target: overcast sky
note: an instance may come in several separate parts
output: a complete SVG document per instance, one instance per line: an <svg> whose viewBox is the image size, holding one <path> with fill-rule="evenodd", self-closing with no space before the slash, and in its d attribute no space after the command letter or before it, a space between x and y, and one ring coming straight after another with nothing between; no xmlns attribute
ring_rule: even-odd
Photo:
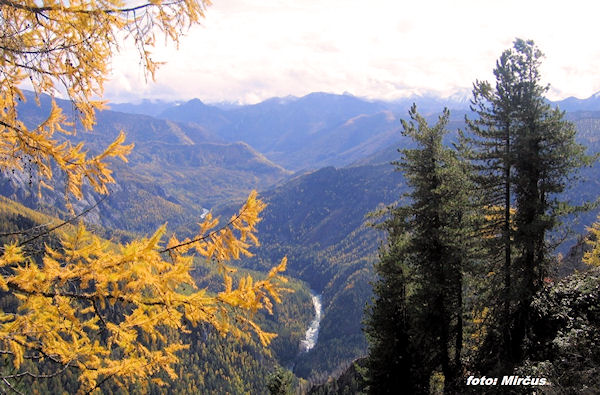
<svg viewBox="0 0 600 395"><path fill-rule="evenodd" d="M132 101L143 98L172 100L198 98L206 102L227 101L253 103L275 96L300 96L316 91L351 94L367 98L390 99L418 94L432 93L440 96L467 95L475 79L493 80L492 70L501 52L511 46L515 37L534 40L546 55L542 68L543 81L551 84L550 99L558 99L572 96L586 98L600 90L600 1L515 0L492 1L478 0L215 0L208 9L205 20L186 34L178 51L172 46L156 48L156 59L168 62L158 70L156 81L145 83L135 52L126 51L114 59L112 79L106 86L105 97L113 102Z"/></svg>

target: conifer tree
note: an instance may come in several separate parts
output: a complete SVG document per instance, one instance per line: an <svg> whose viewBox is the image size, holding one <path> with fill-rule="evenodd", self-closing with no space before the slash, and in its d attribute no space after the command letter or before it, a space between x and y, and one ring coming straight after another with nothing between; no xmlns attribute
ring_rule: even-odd
<svg viewBox="0 0 600 395"><path fill-rule="evenodd" d="M516 99L513 87L515 77L511 60L512 50L508 49L502 53L493 72L496 78L496 83L494 88L486 81L475 81L471 109L477 116L473 119L465 118L470 135L464 140L470 147L469 156L472 161L476 186L475 195L479 202L481 213L487 220L479 225L479 232L487 253L486 258L494 275L491 294L495 299L493 309L499 323L498 331L499 338L490 342L494 344L509 344L511 336L510 329L510 317L514 296L512 259L513 242L512 211L513 187L513 154L514 126L512 118L516 107ZM501 352L508 353L511 347L501 347Z"/></svg>
<svg viewBox="0 0 600 395"><path fill-rule="evenodd" d="M575 142L576 129L572 123L564 120L564 113L557 109L553 109L544 96L550 87L541 83L539 69L543 55L533 42L517 39L514 44L513 62L515 79L514 91L518 99L519 106L514 116L515 130L514 154L516 211L515 218L515 245L518 255L515 261L515 266L518 282L518 302L513 336L513 356L522 357L522 344L531 328L531 303L535 294L542 288L542 282L547 273L551 249L546 239L547 234L558 224L561 215L570 209L566 203L559 200L558 195L565 191L574 178L578 169L591 163L591 158L585 155L585 147Z"/></svg>
<svg viewBox="0 0 600 395"><path fill-rule="evenodd" d="M419 389L417 363L418 358L411 343L410 331L412 314L409 313L409 304L407 290L410 286L409 275L408 249L405 226L399 222L399 218L393 216L383 224L388 233L388 240L386 248L381 250L379 260L375 265L375 271L378 277L378 281L372 285L375 298L373 304L368 308L365 323L365 331L370 345L367 363L367 380L369 392L373 394L394 393L396 389L404 387L416 393L423 392L423 388Z"/></svg>
<svg viewBox="0 0 600 395"><path fill-rule="evenodd" d="M267 387L269 391L270 395L290 395L294 393L293 388L293 384L294 376L292 372L283 368L279 367L267 378Z"/></svg>
<svg viewBox="0 0 600 395"><path fill-rule="evenodd" d="M85 181L102 194L108 193L107 185L115 181L106 161L113 156L125 160L133 145L124 145L126 135L122 133L100 154L90 157L83 144L73 145L63 136L76 134L78 126L88 131L94 127L96 110L105 108L105 102L96 98L102 97L104 84L108 77L111 59L125 42L130 41L139 52L140 62L148 76L153 78L158 64L153 58L151 50L160 34L177 44L184 29L199 22L210 2L205 0L159 0L128 2L117 0L1 0L0 5L0 18L2 29L0 36L1 71L0 88L0 167L5 170L20 169L32 165L43 181L39 185L50 187L54 169L58 168L65 176L66 197L82 198L81 187ZM19 104L27 99L21 90L24 84L29 84L35 93L35 100L39 104L40 95L46 94L51 97L51 110L46 119L33 125L19 118ZM71 101L74 115L65 114L53 98L61 93Z"/></svg>
<svg viewBox="0 0 600 395"><path fill-rule="evenodd" d="M375 268L380 280L373 286L376 297L367 322L367 333L371 343L369 358L370 389L374 393L379 393L387 387L389 392L410 384L415 393L427 392L430 378L434 372L441 371L445 379L445 393L455 393L460 385L463 332L463 276L468 267L471 246L469 241L472 217L469 208L467 167L460 160L457 151L444 146L442 141L445 134L449 113L446 109L435 126L429 127L414 105L409 112L412 122L403 122L404 133L415 141L417 148L402 150L402 159L394 164L404 173L407 183L413 190L408 194L410 205L392 209L388 220L382 224L388 232L388 244Z"/></svg>
<svg viewBox="0 0 600 395"><path fill-rule="evenodd" d="M517 39L512 48L503 52L495 67L496 84L494 90L488 82L476 82L473 92L473 109L477 115L476 119L467 121L471 135L472 160L478 173L475 179L482 194L481 205L488 221L481 231L488 248L488 269L491 274L493 323L489 327L484 359L504 370L513 366L523 357L523 344L529 330L530 306L534 294L541 289L542 280L547 271L551 249L546 239L547 233L556 226L561 215L573 210L556 196L565 190L579 168L590 163L590 158L584 154L584 148L575 142L575 127L564 119L564 113L550 106L544 96L550 87L541 84L539 70L542 54L532 41ZM501 279L494 274L501 273Z"/></svg>

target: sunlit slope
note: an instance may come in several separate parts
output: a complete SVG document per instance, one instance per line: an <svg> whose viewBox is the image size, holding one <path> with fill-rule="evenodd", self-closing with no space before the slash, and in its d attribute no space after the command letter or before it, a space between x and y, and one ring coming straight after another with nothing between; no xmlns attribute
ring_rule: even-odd
<svg viewBox="0 0 600 395"><path fill-rule="evenodd" d="M111 143L121 130L125 131L128 143L134 143L135 147L125 163L114 161L112 167L117 184L110 186L112 193L98 208L99 212L90 218L107 227L114 227L139 232L149 232L166 221L181 230L199 220L204 208L209 208L225 200L243 198L253 189L263 189L289 175L289 171L273 163L245 143L228 143L198 125L182 124L141 115L103 111L98 114L98 121L92 131L84 131L79 125L77 135L67 137L74 143L84 141L90 155L96 154ZM63 184L59 172L53 181L54 191L47 191L42 199L37 199L37 186L39 182L36 173L27 168L22 172L5 175L0 179L0 194L13 198L30 207L65 212ZM49 99L43 95L40 108L32 102L31 95L27 94L28 100L18 108L28 123L40 122L49 110ZM73 202L77 211L81 211L101 198L89 188L84 188L84 199ZM68 102L58 101L67 114L73 110Z"/></svg>

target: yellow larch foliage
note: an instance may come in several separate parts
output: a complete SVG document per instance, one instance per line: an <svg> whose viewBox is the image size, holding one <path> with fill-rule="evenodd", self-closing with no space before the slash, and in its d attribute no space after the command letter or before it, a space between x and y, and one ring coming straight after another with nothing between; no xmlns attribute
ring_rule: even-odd
<svg viewBox="0 0 600 395"><path fill-rule="evenodd" d="M64 366L80 368L81 392L92 391L107 377L123 382L150 377L162 369L174 378L172 366L177 360L175 353L186 346L178 343L168 345L160 350L150 350L137 340L143 334L152 339L164 339L163 330L168 327L184 330L183 322L210 323L222 333L245 335L247 329L253 330L264 345L275 335L263 332L247 315L264 307L269 312L283 290L278 281L285 266L285 259L261 281L246 278L235 287L225 262L250 253L248 247L258 244L255 227L264 204L252 193L240 212L219 230L217 220L208 215L195 238L180 243L173 236L165 248L160 246L167 227L160 227L152 237L116 246L94 236L81 224L77 232L64 237L60 248L47 247L41 263L32 261L18 244L5 245L0 260L0 289L11 293L18 299L19 309L0 313L0 353L11 356L17 370L26 358L52 360ZM153 78L158 64L152 59L151 50L160 34L177 43L183 30L200 21L210 0L0 0L0 144L0 170L24 170L30 163L41 177L40 190L53 176L53 164L65 175L67 196L80 198L82 186L87 182L98 192L107 194L107 185L115 181L106 161L112 157L124 160L134 145L126 143L123 132L103 152L91 157L82 144L74 145L66 138L81 129L91 130L95 122L95 111L106 107L101 99L112 56L127 39L136 46L146 75ZM215 296L197 289L191 275L193 257L185 254L192 250L220 265L225 290ZM49 94L51 103L49 115L41 122L20 119L20 104L26 101L23 87L34 90L34 99L39 106L42 94ZM58 107L55 97L69 98L72 109ZM185 284L195 290L190 293L176 292Z"/></svg>
<svg viewBox="0 0 600 395"><path fill-rule="evenodd" d="M40 265L26 257L18 245L6 245L0 261L0 288L13 293L20 300L17 312L0 312L0 343L3 353L12 354L15 367L19 368L25 357L35 355L51 359L63 365L80 368L81 392L93 390L104 377L111 377L124 382L150 377L161 370L176 378L172 365L178 361L176 352L186 348L184 344L172 343L160 350L151 350L140 341L142 336L165 342L164 329L169 328L185 330L184 321L192 324L209 323L223 334L230 333L236 336L248 336L247 331L252 330L264 346L276 335L263 331L252 319L252 313L262 309L272 312L273 302L280 301L286 279L280 275L286 268L285 258L261 280L255 281L249 276L243 277L235 288L228 270L223 270L224 290L215 295L197 287L190 273L193 268L193 256L182 253L192 248L203 253L205 258L211 260L247 255L250 242L256 246L255 228L264 205L253 191L238 214L223 229L211 230L219 224L209 216L200 226L200 233L194 239L179 243L173 237L165 248L160 245L167 227L160 227L151 237L132 241L124 245L114 245L89 233L81 223L76 232L64 237L59 248L47 248ZM178 292L185 284L192 292Z"/></svg>
<svg viewBox="0 0 600 395"><path fill-rule="evenodd" d="M493 232L497 232L501 224L503 224L505 216L505 208L501 206L493 205L495 206L488 206L484 207L484 217L487 223L491 224L490 228ZM514 220L516 213L516 208L510 207L509 211L511 231L516 231L516 226ZM490 238L498 237L500 234L493 233L485 236L485 237Z"/></svg>
<svg viewBox="0 0 600 395"><path fill-rule="evenodd" d="M592 226L587 228L587 230L593 238L588 237L587 244L593 248L586 252L583 257L583 262L591 266L600 266L600 222L595 222ZM600 220L600 216L598 219Z"/></svg>
<svg viewBox="0 0 600 395"><path fill-rule="evenodd" d="M68 194L80 199L82 185L85 179L99 192L107 193L106 184L114 181L104 161L110 157L124 158L134 145L125 145L123 133L99 155L90 158L82 145L73 145L60 135L75 134L77 123L87 130L93 127L95 120L95 111L105 107L105 102L93 98L101 97L112 57L126 40L133 42L139 53L144 70L153 78L158 64L152 59L150 49L154 44L158 34L162 34L177 43L182 30L199 21L210 2L206 0L153 0L143 1L103 0L0 0L0 18L2 29L0 36L0 151L0 168L22 170L26 164L32 163L42 178L48 180L52 178L52 161L66 176ZM47 118L36 125L26 124L19 116L19 104L26 100L21 87L32 88L39 105L42 92L51 96L51 111ZM68 118L54 100L57 93L71 100L74 115Z"/></svg>

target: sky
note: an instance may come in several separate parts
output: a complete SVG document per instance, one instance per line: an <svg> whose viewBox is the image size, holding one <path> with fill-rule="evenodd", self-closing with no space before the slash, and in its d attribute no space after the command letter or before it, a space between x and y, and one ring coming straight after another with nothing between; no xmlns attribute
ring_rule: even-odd
<svg viewBox="0 0 600 395"><path fill-rule="evenodd" d="M157 71L155 81L146 81L136 53L128 44L123 44L121 53L113 59L111 78L105 87L105 98L113 102L136 101L141 99L186 100L197 98L210 103L226 101L253 104L271 97L302 96L311 92L349 93L360 97L389 100L415 95L468 96L475 79L493 81L492 71L502 51L511 47L515 37L534 40L545 55L541 69L543 82L552 85L547 97L554 100L571 96L587 98L600 90L600 30L597 19L600 14L600 2L573 0L569 1L507 0L500 1L470 0L214 0L200 26L193 26L183 37L178 50L172 45L161 45L154 50L155 60L168 62Z"/></svg>

